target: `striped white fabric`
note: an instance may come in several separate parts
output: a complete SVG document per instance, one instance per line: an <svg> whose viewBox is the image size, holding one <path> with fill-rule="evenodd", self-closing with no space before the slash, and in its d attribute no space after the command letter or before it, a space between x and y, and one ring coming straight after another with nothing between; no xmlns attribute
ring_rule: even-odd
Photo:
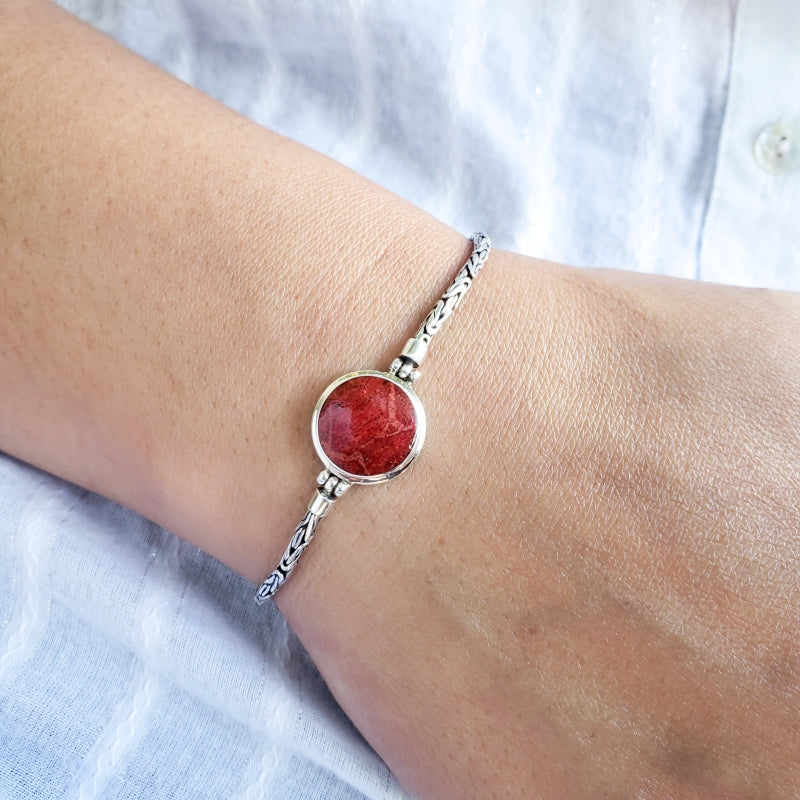
<svg viewBox="0 0 800 800"><path fill-rule="evenodd" d="M752 142L762 127L777 120L800 120L798 14L793 0L650 0L638 3L544 0L379 3L360 0L248 0L69 0L66 5L153 61L258 121L339 159L463 231L488 230L497 245L577 265L622 267L682 276L800 289L797 222L800 172L766 175L752 156ZM53 798L403 798L390 774L337 708L302 648L274 608L254 606L252 586L155 525L97 496L0 455L0 799Z"/></svg>

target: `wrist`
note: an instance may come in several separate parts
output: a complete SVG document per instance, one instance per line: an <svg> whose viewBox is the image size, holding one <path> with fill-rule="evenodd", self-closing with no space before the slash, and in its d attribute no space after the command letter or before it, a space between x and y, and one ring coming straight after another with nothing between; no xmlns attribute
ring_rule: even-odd
<svg viewBox="0 0 800 800"><path fill-rule="evenodd" d="M167 504L159 509L160 523L194 542L253 581L260 582L277 561L303 511L320 469L310 438L310 414L322 389L336 376L355 369L386 368L418 323L420 312L459 265L468 246L464 239L367 183L366 188L383 207L386 230L367 220L349 220L341 208L334 227L325 209L308 220L309 232L299 231L279 289L274 293L260 254L253 254L253 263L238 266L252 281L251 295L258 300L248 309L238 308L245 331L229 332L215 348L214 365L180 407L166 437L159 443L150 482L162 492ZM212 316L203 323L196 321L194 337L213 346L218 339L218 320ZM320 244L301 251L296 245L313 237ZM202 437L187 431L187 425L201 425ZM348 174L345 179L356 184L363 180ZM408 256L410 248L417 252L412 262Z"/></svg>
<svg viewBox="0 0 800 800"><path fill-rule="evenodd" d="M510 619L529 599L528 591L542 571L535 548L536 526L536 492L529 487L531 465L541 456L534 425L551 402L559 407L558 386L548 385L542 365L554 357L553 348L544 346L546 326L559 317L561 268L493 250L488 263L425 362L423 375L415 387L427 411L428 431L424 450L410 470L388 486L354 487L335 507L292 578L275 598L354 721L411 787L422 787L395 755L436 746L424 736L454 727L453 716L464 703L486 702L487 729L479 737L468 724L457 734L463 745L446 748L453 762L430 769L441 779L450 770L468 772L469 748L493 735L492 752L499 752L511 726L494 729L490 707L498 690L485 681L493 668L463 656L473 648L476 629L490 637L499 589L514 581L524 590L504 604ZM530 747L531 768L547 773L535 753L553 748L557 734L544 720ZM441 665L440 677L422 686L417 684L420 663ZM364 365L358 361L336 366L329 376ZM509 530L525 530L526 541L505 538ZM303 512L309 487L306 483L295 514ZM303 423L307 451L312 453L306 414ZM470 785L463 775L453 785ZM427 305L415 314L414 327ZM315 458L308 479L317 473ZM382 358L387 366L394 351Z"/></svg>

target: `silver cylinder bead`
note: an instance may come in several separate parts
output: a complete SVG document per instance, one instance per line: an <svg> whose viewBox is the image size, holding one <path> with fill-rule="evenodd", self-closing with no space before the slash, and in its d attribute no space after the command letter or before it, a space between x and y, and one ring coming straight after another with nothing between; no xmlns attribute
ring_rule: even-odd
<svg viewBox="0 0 800 800"><path fill-rule="evenodd" d="M308 505L308 510L319 518L325 517L333 504L334 500L317 490Z"/></svg>
<svg viewBox="0 0 800 800"><path fill-rule="evenodd" d="M428 349L428 342L421 338L412 338L407 341L400 355L403 358L414 363L415 366L420 366L426 357Z"/></svg>

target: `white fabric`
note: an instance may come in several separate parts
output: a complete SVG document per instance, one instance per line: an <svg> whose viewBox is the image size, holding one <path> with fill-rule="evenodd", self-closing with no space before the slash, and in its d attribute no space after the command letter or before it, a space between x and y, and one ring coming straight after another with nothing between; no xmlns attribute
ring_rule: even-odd
<svg viewBox="0 0 800 800"><path fill-rule="evenodd" d="M797 51L800 38L800 3L777 0L741 0L735 38L724 125L718 151L718 162L702 244L702 274L704 278L722 282L800 289L800 170L788 174L770 175L757 164L750 146L764 125L780 121L800 123L800 58ZM793 145L800 149L800 140Z"/></svg>
<svg viewBox="0 0 800 800"><path fill-rule="evenodd" d="M330 154L464 231L487 230L499 246L574 264L618 267L799 290L797 214L800 172L767 176L753 160L752 139L767 122L800 118L798 12L793 0L653 0L647 3L547 0L382 3L352 0L249 0L69 0L68 6L155 62L273 129ZM0 798L397 798L404 794L337 708L303 650L274 608L253 605L253 587L192 547L114 504L0 454Z"/></svg>

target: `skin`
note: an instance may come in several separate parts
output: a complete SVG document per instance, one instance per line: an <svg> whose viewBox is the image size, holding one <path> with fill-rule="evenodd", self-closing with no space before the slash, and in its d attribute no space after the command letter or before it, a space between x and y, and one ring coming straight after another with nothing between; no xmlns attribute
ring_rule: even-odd
<svg viewBox="0 0 800 800"><path fill-rule="evenodd" d="M800 796L800 365L798 296L567 267L495 251L466 301L433 345L417 388L429 417L425 451L411 470L392 484L353 490L339 502L277 601L344 708L408 788L421 798L783 798ZM335 163L259 128L156 69L44 2L9 2L0 11L0 448L119 501L201 547L256 583L274 567L311 493L319 467L308 438L309 412L328 381L352 369L386 367L470 251L462 236Z"/></svg>

